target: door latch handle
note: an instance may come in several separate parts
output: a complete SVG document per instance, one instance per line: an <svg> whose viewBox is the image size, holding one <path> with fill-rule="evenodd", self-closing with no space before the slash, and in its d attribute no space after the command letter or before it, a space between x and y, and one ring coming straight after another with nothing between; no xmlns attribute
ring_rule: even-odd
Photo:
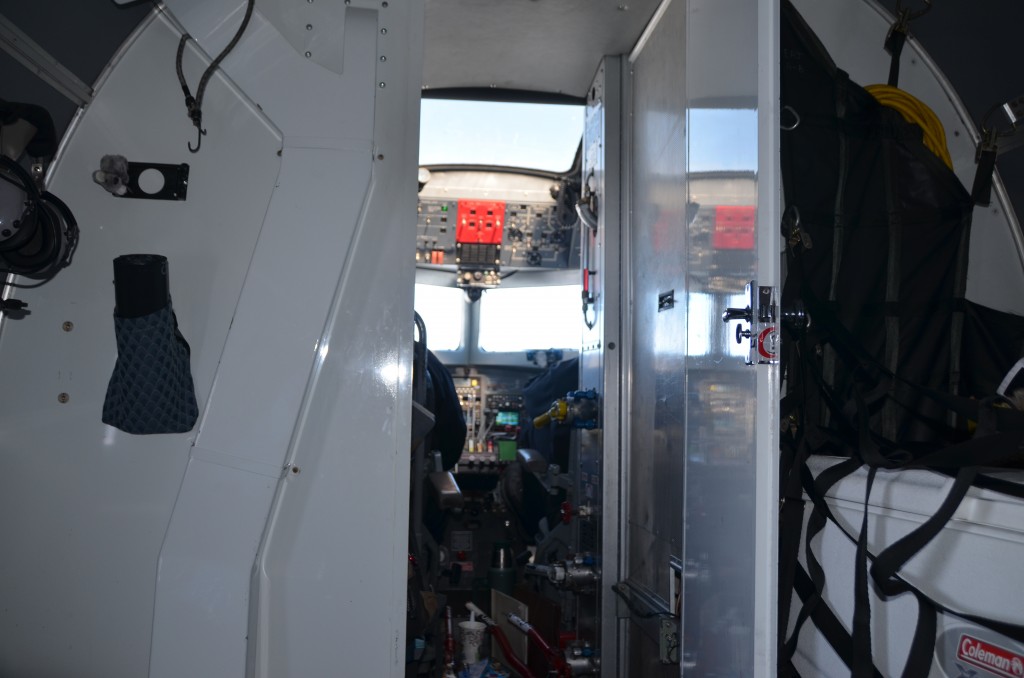
<svg viewBox="0 0 1024 678"><path fill-rule="evenodd" d="M748 365L778 363L778 354L777 307L775 301L775 289L767 286L757 286L755 281L750 281L746 290L749 305L744 308L726 308L722 315L722 320L727 323L733 321L740 321L735 330L735 339L738 344L743 344L745 340L749 343L749 353L746 361ZM749 323L749 327L742 326L744 322Z"/></svg>
<svg viewBox="0 0 1024 678"><path fill-rule="evenodd" d="M733 320L743 320L747 322L751 322L753 317L751 306L747 306L746 308L727 308L722 317L723 321L727 323Z"/></svg>

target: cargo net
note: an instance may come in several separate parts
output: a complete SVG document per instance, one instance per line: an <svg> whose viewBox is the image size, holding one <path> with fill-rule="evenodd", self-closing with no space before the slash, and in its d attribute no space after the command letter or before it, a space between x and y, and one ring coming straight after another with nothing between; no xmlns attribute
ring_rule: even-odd
<svg viewBox="0 0 1024 678"><path fill-rule="evenodd" d="M1024 446L1024 415L1011 398L997 393L1007 372L1024 353L1024 318L981 307L964 299L973 201L933 142L929 148L919 123L909 122L902 112L848 79L789 2L782 3L781 98L782 109L781 160L786 206L782 227L786 250L782 307L802 307L811 319L810 327L787 327L782 364L786 392L782 400L781 465L779 675L796 675L792 660L802 625L810 618L857 677L879 675L872 658L868 576L883 599L911 593L919 604L918 626L903 675L929 675L935 644L936 613L954 614L1024 643L1024 628L958 612L933 600L900 576L900 569L942 529L972 485L1023 497L1022 486L982 473L983 466L1021 466ZM858 536L837 523L823 497L839 480L866 466L869 492L877 469L926 468L954 478L941 508L917 530L876 554L867 552L866 519ZM826 577L809 544L830 520L857 545L854 628L850 634L822 599ZM847 458L814 478L805 462L811 453ZM804 603L790 628L790 595L795 589ZM803 531L805 499L810 499L810 517ZM798 562L802 534L807 570Z"/></svg>

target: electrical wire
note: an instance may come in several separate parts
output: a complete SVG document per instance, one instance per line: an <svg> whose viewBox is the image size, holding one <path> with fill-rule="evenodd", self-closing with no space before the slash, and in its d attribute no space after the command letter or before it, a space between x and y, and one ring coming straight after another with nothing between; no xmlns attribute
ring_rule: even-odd
<svg viewBox="0 0 1024 678"><path fill-rule="evenodd" d="M0 177L23 190L28 198L25 214L32 213L34 217L33 224L26 224L23 230L36 229L27 240L16 244L13 240L0 244L0 261L8 265L0 267L0 274L5 276L18 275L42 276L42 280L33 284L18 284L9 280L3 281L3 286L24 289L39 287L53 278L59 270L69 265L78 244L79 232L77 221L65 203L49 192L40 192L30 174L17 163L4 156L0 156ZM32 250L35 245L38 249Z"/></svg>
<svg viewBox="0 0 1024 678"><path fill-rule="evenodd" d="M884 84L867 85L865 89L882 105L895 110L908 122L919 126L924 134L923 139L925 146L941 159L946 166L953 170L951 157L947 147L946 135L942 124L934 112L924 103L904 90Z"/></svg>
<svg viewBox="0 0 1024 678"><path fill-rule="evenodd" d="M22 257L17 249L11 252L0 253L0 257L7 259L15 268L0 267L0 275L43 275L41 280L32 284L15 283L9 280L3 282L3 286L21 289L32 289L40 287L53 279L60 270L69 266L77 249L80 233L77 222L65 203L49 192L43 192L37 205L39 228L48 229L44 238L47 242L47 252L43 255L37 254L27 257Z"/></svg>
<svg viewBox="0 0 1024 678"><path fill-rule="evenodd" d="M671 612L656 610L641 611L631 593L627 593L619 584L613 584L610 589L622 600L633 615L641 619L662 618L676 618Z"/></svg>

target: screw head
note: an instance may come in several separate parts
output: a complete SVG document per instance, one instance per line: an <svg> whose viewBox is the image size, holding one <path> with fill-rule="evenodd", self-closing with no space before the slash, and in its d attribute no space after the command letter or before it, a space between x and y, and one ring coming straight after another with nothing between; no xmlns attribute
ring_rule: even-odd
<svg viewBox="0 0 1024 678"><path fill-rule="evenodd" d="M386 28L381 28L380 30L380 34L382 35L386 35L388 33L388 29Z"/></svg>
<svg viewBox="0 0 1024 678"><path fill-rule="evenodd" d="M378 87L382 89L386 87L386 83L384 81L380 81L382 82L379 82Z"/></svg>
<svg viewBox="0 0 1024 678"><path fill-rule="evenodd" d="M313 27L312 24L307 24L306 26L306 30L309 31L311 31Z"/></svg>
<svg viewBox="0 0 1024 678"><path fill-rule="evenodd" d="M311 58L312 55L310 51L306 51L305 53L305 57L307 58Z"/></svg>
<svg viewBox="0 0 1024 678"><path fill-rule="evenodd" d="M383 55L382 54L379 58L380 63L381 62L385 62L387 61L387 57Z"/></svg>
<svg viewBox="0 0 1024 678"><path fill-rule="evenodd" d="M63 392L58 395L58 399L57 397L59 403L64 404L68 402L70 398L68 393L64 392Z"/></svg>
<svg viewBox="0 0 1024 678"><path fill-rule="evenodd" d="M63 322L62 327L63 331L67 332L71 332L73 330L74 326L72 322L70 321L67 321Z"/></svg>

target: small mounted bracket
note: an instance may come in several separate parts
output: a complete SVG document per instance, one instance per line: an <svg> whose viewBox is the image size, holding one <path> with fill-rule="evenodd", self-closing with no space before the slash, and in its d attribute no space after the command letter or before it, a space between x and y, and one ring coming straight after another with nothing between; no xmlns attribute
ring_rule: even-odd
<svg viewBox="0 0 1024 678"><path fill-rule="evenodd" d="M680 660L680 648L679 629L678 620L671 618L662 618L660 623L659 634L659 659L661 664L679 664Z"/></svg>
<svg viewBox="0 0 1024 678"><path fill-rule="evenodd" d="M674 290L670 290L670 291L658 294L658 312L669 310L675 306Z"/></svg>
<svg viewBox="0 0 1024 678"><path fill-rule="evenodd" d="M190 168L188 164L184 163L177 165L169 164L134 162L128 162L128 180L126 184L128 190L124 195L118 197L143 199L164 200L177 200L181 201L186 200ZM162 186L153 174L153 187L150 191L150 182L143 178L143 185L140 185L140 177L149 170L153 170L162 176Z"/></svg>

